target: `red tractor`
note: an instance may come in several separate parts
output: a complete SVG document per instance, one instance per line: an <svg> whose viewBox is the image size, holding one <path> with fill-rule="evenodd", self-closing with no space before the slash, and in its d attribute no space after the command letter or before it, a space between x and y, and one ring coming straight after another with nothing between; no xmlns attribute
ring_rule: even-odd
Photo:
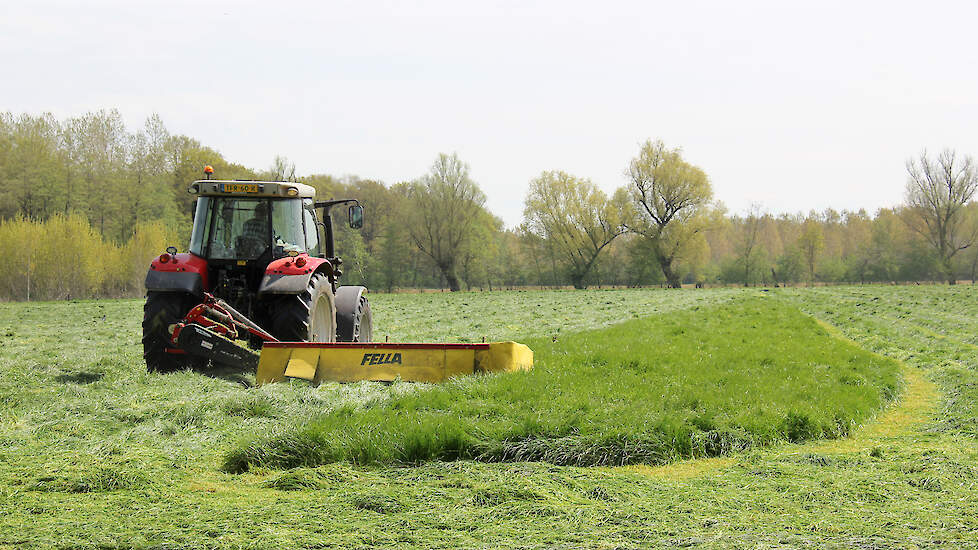
<svg viewBox="0 0 978 550"><path fill-rule="evenodd" d="M209 361L234 366L256 366L258 355L232 343L236 340L246 340L250 348L259 349L265 341L369 342L372 335L372 316L363 286L338 286L341 261L335 254L331 208L347 204L349 227L359 229L363 223L363 209L355 199L315 201L315 188L300 183L280 182L200 180L190 185L189 192L197 196L193 230L188 253L178 253L173 246L153 261L145 281L147 293L142 326L144 357L150 373L205 367Z"/></svg>

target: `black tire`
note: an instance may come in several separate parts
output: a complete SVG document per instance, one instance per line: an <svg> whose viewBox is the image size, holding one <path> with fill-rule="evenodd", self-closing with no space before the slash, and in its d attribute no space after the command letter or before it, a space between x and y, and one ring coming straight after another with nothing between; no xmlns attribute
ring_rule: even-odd
<svg viewBox="0 0 978 550"><path fill-rule="evenodd" d="M270 333L281 341L336 342L336 315L335 300L330 282L324 274L316 273L311 278L305 291L297 295L290 295L277 298L269 305L269 319Z"/></svg>
<svg viewBox="0 0 978 550"><path fill-rule="evenodd" d="M148 372L165 373L188 369L203 369L208 364L206 359L183 354L168 353L166 350L170 348L170 339L169 326L181 320L191 308L201 302L192 295L175 292L148 292L144 308L144 317L142 325L142 333L143 355Z"/></svg>
<svg viewBox="0 0 978 550"><path fill-rule="evenodd" d="M357 291L352 289L349 301L343 299L342 293L347 287L339 287L337 295L337 322L338 326L337 333L337 340L341 342L372 342L372 314L367 297L360 293L354 296L352 293Z"/></svg>
<svg viewBox="0 0 978 550"><path fill-rule="evenodd" d="M352 342L373 342L372 329L372 314L369 303L366 297L362 296L360 300L360 305L356 314L356 318L358 321L355 326Z"/></svg>

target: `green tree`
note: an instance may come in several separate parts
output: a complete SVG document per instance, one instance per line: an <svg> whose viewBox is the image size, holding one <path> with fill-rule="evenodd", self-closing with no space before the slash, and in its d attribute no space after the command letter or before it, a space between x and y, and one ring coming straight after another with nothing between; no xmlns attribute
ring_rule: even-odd
<svg viewBox="0 0 978 550"><path fill-rule="evenodd" d="M807 269L809 287L814 284L816 271L816 267L818 259L825 246L822 228L818 221L813 217L809 217L803 224L802 231L797 242L797 246L802 255L803 260Z"/></svg>
<svg viewBox="0 0 978 550"><path fill-rule="evenodd" d="M313 174L301 177L302 183L312 186L316 189L316 195L318 199L323 200L337 198L339 193L344 190L343 185L337 178L327 174Z"/></svg>
<svg viewBox="0 0 978 550"><path fill-rule="evenodd" d="M898 245L897 247L898 232L902 225L893 211L880 209L872 223L870 241L868 252L869 261L867 266L870 279L877 281L892 281L897 280L899 269Z"/></svg>
<svg viewBox="0 0 978 550"><path fill-rule="evenodd" d="M81 179L79 191L86 196L86 212L89 220L101 235L117 240L123 239L129 227L129 218L123 214L130 208L127 202L129 195L124 182L127 153L126 148L127 131L120 113L114 109L110 111L101 110L84 115L79 121L79 168ZM119 197L128 197L122 201Z"/></svg>
<svg viewBox="0 0 978 550"><path fill-rule="evenodd" d="M207 165L211 165L214 170L214 179L256 179L258 173L239 164L229 162L216 150L204 146L198 141L183 135L176 135L170 137L166 146L171 177L171 184L178 211L184 213L185 219L189 221L195 197L187 192L190 182L204 178L203 168Z"/></svg>
<svg viewBox="0 0 978 550"><path fill-rule="evenodd" d="M409 212L408 230L417 248L430 257L452 291L457 291L461 288L457 270L461 261L469 247L479 245L475 240L478 221L484 210L485 195L469 175L469 167L455 155L440 154L428 173L410 185L411 206Z"/></svg>
<svg viewBox="0 0 978 550"><path fill-rule="evenodd" d="M630 182L629 190L635 207L627 225L628 229L642 235L651 241L652 251L670 287L678 289L681 285L681 278L674 265L697 241L697 237L708 225L707 211L713 194L708 178L703 170L684 161L678 149L668 149L661 140L649 141L643 145L637 157L633 158L627 171Z"/></svg>
<svg viewBox="0 0 978 550"><path fill-rule="evenodd" d="M756 259L755 252L758 242L763 216L760 205L756 204L752 204L743 220L739 242L739 250L742 260L744 272L743 282L745 287L750 285L755 268L754 262Z"/></svg>
<svg viewBox="0 0 978 550"><path fill-rule="evenodd" d="M361 234L357 231L348 229L335 231L335 245L337 252L343 259L344 284L369 285L368 279L376 263L368 249ZM334 227L344 227L345 223L334 223Z"/></svg>
<svg viewBox="0 0 978 550"><path fill-rule="evenodd" d="M525 255L529 267L531 271L534 284L555 287L560 284L557 276L555 259L551 262L552 255L543 238L529 230L525 222L516 229L520 245L520 249Z"/></svg>
<svg viewBox="0 0 978 550"><path fill-rule="evenodd" d="M127 183L124 187L124 191L128 208L124 213L129 219L127 226L131 232L141 222L153 220L162 220L173 226L178 226L181 215L176 209L172 188L169 184L170 170L166 146L171 137L157 114L146 119L143 129L128 136L127 145L128 160L124 177Z"/></svg>
<svg viewBox="0 0 978 550"><path fill-rule="evenodd" d="M805 275L806 270L803 255L797 247L790 245L776 261L776 272L775 283L780 282L786 285L790 282L796 282L801 280Z"/></svg>
<svg viewBox="0 0 978 550"><path fill-rule="evenodd" d="M629 268L628 272L629 276L628 284L632 286L653 285L660 285L666 281L660 266L655 258L652 241L639 235L627 234L624 236Z"/></svg>
<svg viewBox="0 0 978 550"><path fill-rule="evenodd" d="M528 230L543 238L565 264L569 279L575 288L582 289L587 287L587 279L602 250L624 231L622 212L628 202L627 191L621 190L611 199L588 179L580 179L561 171L549 171L542 174L530 182L529 192L525 200L524 215Z"/></svg>
<svg viewBox="0 0 978 550"><path fill-rule="evenodd" d="M466 247L463 252L459 267L462 279L466 285L467 289L474 287L493 286L492 279L498 275L498 270L494 269L502 250L503 223L501 219L493 215L486 210L482 210L473 226L473 240L478 245Z"/></svg>
<svg viewBox="0 0 978 550"><path fill-rule="evenodd" d="M12 217L18 214L32 220L44 220L59 210L59 198L63 191L58 188L64 166L60 158L60 124L50 113L38 116L23 115L16 117L8 113L0 116L0 128L5 136L0 141L0 213L5 217Z"/></svg>
<svg viewBox="0 0 978 550"><path fill-rule="evenodd" d="M63 195L61 199L63 206L62 212L66 216L73 211L86 211L87 205L87 197L78 191L81 189L80 175L81 171L80 162L84 137L84 119L80 117L74 117L69 119L61 125L60 140L60 149L61 160L64 166L63 188Z"/></svg>

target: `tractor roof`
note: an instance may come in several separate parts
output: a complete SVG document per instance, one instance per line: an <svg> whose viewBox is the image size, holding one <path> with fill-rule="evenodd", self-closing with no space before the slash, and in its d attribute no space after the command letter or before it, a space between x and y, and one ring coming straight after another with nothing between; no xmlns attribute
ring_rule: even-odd
<svg viewBox="0 0 978 550"><path fill-rule="evenodd" d="M291 198L315 198L316 190L311 186L296 182L273 182L242 180L198 180L191 184L188 191L193 194L208 196L268 197Z"/></svg>

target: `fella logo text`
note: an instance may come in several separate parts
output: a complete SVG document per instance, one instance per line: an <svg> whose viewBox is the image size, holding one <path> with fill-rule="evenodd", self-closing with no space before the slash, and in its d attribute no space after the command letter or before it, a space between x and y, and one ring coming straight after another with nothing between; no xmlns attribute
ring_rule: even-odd
<svg viewBox="0 0 978 550"><path fill-rule="evenodd" d="M402 364L401 353L386 354L382 353L365 353L361 362L361 365L370 365L393 364Z"/></svg>

